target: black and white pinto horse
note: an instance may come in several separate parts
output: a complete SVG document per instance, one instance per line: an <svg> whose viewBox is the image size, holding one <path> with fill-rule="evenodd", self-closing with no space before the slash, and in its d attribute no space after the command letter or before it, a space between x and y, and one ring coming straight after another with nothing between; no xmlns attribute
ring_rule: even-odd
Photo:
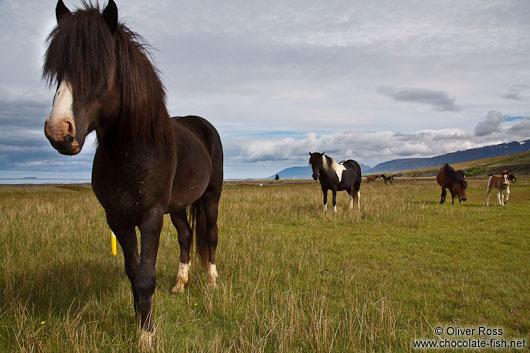
<svg viewBox="0 0 530 353"><path fill-rule="evenodd" d="M357 205L360 210L360 195L361 169L358 163L353 160L348 160L338 163L334 160L323 153L309 153L310 156L309 163L312 167L313 172L312 176L314 180L319 180L321 185L323 194L324 212L327 212L327 194L328 190L332 190L332 200L334 212L337 212L336 203L336 192L346 190L350 198L350 209L353 208L353 202L357 198Z"/></svg>

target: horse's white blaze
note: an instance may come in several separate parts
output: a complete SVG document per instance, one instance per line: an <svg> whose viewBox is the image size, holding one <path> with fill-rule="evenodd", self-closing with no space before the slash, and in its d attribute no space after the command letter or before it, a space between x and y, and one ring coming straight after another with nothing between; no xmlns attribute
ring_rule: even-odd
<svg viewBox="0 0 530 353"><path fill-rule="evenodd" d="M46 120L47 126L47 130L51 137L59 141L63 140L64 137L63 130L64 123L67 122L75 128L73 108L73 96L71 88L69 84L66 80L62 80L56 93L54 100L52 109L49 116Z"/></svg>
<svg viewBox="0 0 530 353"><path fill-rule="evenodd" d="M174 293L182 293L184 290L185 285L187 284L189 279L189 275L190 263L181 263L180 261L177 275L177 279L176 283L171 292Z"/></svg>

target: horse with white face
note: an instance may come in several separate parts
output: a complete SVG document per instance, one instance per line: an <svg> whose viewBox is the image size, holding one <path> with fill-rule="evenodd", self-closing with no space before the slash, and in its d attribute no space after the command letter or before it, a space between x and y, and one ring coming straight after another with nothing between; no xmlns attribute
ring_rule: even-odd
<svg viewBox="0 0 530 353"><path fill-rule="evenodd" d="M348 160L338 163L334 160L323 153L309 153L310 157L309 163L312 167L313 172L312 176L314 180L319 180L322 188L324 204L324 212L327 212L327 194L328 190L332 189L332 201L335 213L337 212L336 203L336 192L344 190L348 192L350 199L350 209L352 209L354 200L357 199L357 205L360 210L360 195L361 169L358 163L353 160Z"/></svg>
<svg viewBox="0 0 530 353"><path fill-rule="evenodd" d="M491 192L491 190L494 186L497 190L498 201L500 205L504 206L505 203L508 202L510 193L510 178L507 170L503 170L501 175L491 175L488 181L486 206L489 206L489 199ZM506 195L505 198L504 191Z"/></svg>

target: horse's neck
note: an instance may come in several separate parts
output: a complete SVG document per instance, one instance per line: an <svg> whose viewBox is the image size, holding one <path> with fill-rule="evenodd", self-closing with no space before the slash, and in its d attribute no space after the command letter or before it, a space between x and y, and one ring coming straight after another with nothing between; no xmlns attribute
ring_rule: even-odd
<svg viewBox="0 0 530 353"><path fill-rule="evenodd" d="M131 157L137 155L151 156L150 158L158 159L159 158L163 159L170 155L174 155L174 150L170 148L168 149L161 145L162 140L154 138L149 139L139 135L131 136L130 130L121 128L116 119L115 123L107 128L96 130L100 152L105 154L107 159L124 161L124 157ZM175 140L173 127L171 126L169 116L168 118L169 125L164 129L164 133L168 135L162 137L167 140Z"/></svg>

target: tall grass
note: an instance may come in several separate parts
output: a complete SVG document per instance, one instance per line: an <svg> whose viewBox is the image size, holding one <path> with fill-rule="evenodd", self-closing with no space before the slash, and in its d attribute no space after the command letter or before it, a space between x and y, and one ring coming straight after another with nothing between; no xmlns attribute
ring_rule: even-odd
<svg viewBox="0 0 530 353"><path fill-rule="evenodd" d="M440 191L433 180L399 181L390 186L378 182L361 186L361 210L350 210L346 193L338 193L338 214L322 212L322 196L318 184L226 185L220 207L218 261L220 284L216 291L208 291L205 274L196 261L192 266L190 283L184 294L176 296L169 293L176 279L179 249L176 234L168 218L162 231L157 268L157 286L153 304L156 330L155 352L412 352L411 341L417 337L434 338L433 327L453 325L461 327L485 326L504 328L504 338L527 338L530 330L530 217L530 186L528 180L521 180L513 187L509 205L484 207L486 180L470 180L467 203L439 205ZM3 249L0 255L0 352L136 352L138 321L134 315L130 285L124 273L122 254L112 258L104 213L88 187L0 188L0 235Z"/></svg>

